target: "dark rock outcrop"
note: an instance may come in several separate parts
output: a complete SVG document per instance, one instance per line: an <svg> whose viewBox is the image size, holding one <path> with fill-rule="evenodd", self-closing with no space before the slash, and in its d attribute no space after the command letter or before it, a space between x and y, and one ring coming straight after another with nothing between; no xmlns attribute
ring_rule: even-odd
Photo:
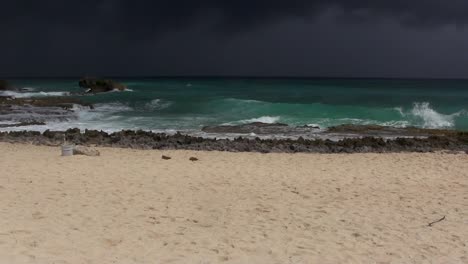
<svg viewBox="0 0 468 264"><path fill-rule="evenodd" d="M374 125L362 125L346 124L327 128L326 134L327 133L354 134L358 135L373 136L406 136L410 137L413 136L424 137L436 135L450 135L458 132L453 130L435 129L428 129L413 127L403 127L405 128Z"/></svg>
<svg viewBox="0 0 468 264"><path fill-rule="evenodd" d="M252 133L260 135L271 134L280 134L291 135L304 133L316 131L318 128L305 126L299 127L293 127L286 124L278 123L271 123L254 122L252 123L237 125L231 125L209 126L202 127L202 131L208 133L223 133L244 134L248 134Z"/></svg>
<svg viewBox="0 0 468 264"><path fill-rule="evenodd" d="M0 128L11 127L16 127L36 125L44 125L50 121L53 122L61 122L77 118L77 115L73 108L76 105L87 107L93 109L92 105L71 97L46 97L24 98L0 97L0 121L3 123Z"/></svg>
<svg viewBox="0 0 468 264"><path fill-rule="evenodd" d="M449 135L437 135L424 138L407 138L385 139L377 137L349 138L337 141L316 139L312 140L301 138L296 140L290 139L249 139L240 137L232 140L226 139L213 139L189 136L178 133L174 135L161 134L143 131L123 131L112 133L108 133L100 131L86 130L84 134L78 129L70 129L64 132L45 131L44 133L25 131L0 133L0 141L30 143L41 145L59 146L65 138L69 143L77 145L94 145L106 147L118 147L140 149L159 149L163 150L172 149L200 150L211 151L252 152L268 153L273 152L296 153L300 152L309 153L374 153L397 152L426 152L441 151L464 152L468 151L468 132L454 132Z"/></svg>
<svg viewBox="0 0 468 264"><path fill-rule="evenodd" d="M79 86L83 88L89 89L88 93L98 93L107 92L115 90L123 91L127 89L128 88L124 85L120 83L111 80L94 78L86 77L82 78L79 82Z"/></svg>
<svg viewBox="0 0 468 264"><path fill-rule="evenodd" d="M0 97L0 109L5 107L18 106L23 106L46 107L55 107L65 109L71 109L75 104L88 107L93 108L92 104L85 103L78 99L73 98L69 97L55 97L33 98L20 98L4 97Z"/></svg>

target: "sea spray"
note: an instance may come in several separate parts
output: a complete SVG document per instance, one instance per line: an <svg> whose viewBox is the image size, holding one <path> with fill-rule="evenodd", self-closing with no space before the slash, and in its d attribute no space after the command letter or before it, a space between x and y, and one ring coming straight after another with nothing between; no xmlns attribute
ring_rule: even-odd
<svg viewBox="0 0 468 264"><path fill-rule="evenodd" d="M25 98L44 97L52 97L69 96L70 92L61 91L53 92L42 92L44 91L36 92L27 92L7 91L0 91L0 96L10 97L15 98Z"/></svg>
<svg viewBox="0 0 468 264"><path fill-rule="evenodd" d="M280 116L263 116L261 117L255 118L243 120L238 121L238 123L242 123L244 124L249 123L253 123L257 122L269 124L278 123L280 122L281 118Z"/></svg>
<svg viewBox="0 0 468 264"><path fill-rule="evenodd" d="M395 108L402 116L408 119L409 124L425 128L451 128L455 127L455 123L456 117L467 114L465 113L467 112L463 109L457 112L450 114L443 114L438 112L427 102L415 102L412 109L406 113L401 107Z"/></svg>

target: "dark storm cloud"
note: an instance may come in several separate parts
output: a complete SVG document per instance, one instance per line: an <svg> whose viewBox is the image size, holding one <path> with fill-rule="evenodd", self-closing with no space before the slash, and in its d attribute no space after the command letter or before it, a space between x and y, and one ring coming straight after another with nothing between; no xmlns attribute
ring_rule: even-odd
<svg viewBox="0 0 468 264"><path fill-rule="evenodd" d="M464 26L468 21L468 0L241 0L233 1L211 0L39 0L0 0L0 76L62 75L220 75L313 76L396 77L467 77L468 55L465 50L468 45L468 33Z"/></svg>
<svg viewBox="0 0 468 264"><path fill-rule="evenodd" d="M431 26L448 24L463 25L468 22L468 1L464 0L320 0L238 0L234 1L204 0L197 1L189 0L156 1L144 0L137 1L133 0L45 0L41 1L33 0L4 0L0 6L3 12L0 17L1 23L24 23L31 22L49 26L54 25L65 27L87 27L97 29L131 32L148 31L158 31L174 27L184 27L198 21L210 22L218 28L223 26L227 29L242 30L246 28L293 17L311 18L328 10L334 10L341 17L358 19L376 19L386 17L395 19L405 24L424 25Z"/></svg>

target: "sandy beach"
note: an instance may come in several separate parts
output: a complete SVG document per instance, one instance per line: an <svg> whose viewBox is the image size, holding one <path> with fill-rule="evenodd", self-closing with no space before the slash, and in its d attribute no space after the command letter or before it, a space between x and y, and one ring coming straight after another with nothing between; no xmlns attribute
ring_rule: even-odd
<svg viewBox="0 0 468 264"><path fill-rule="evenodd" d="M0 263L278 263L468 263L468 155L403 153L387 154L275 154L142 150L99 148L101 157L60 157L59 148L18 144L0 143ZM172 160L161 160L162 155L171 156ZM189 157L197 157L199 161L191 162ZM441 220L429 227L428 223Z"/></svg>

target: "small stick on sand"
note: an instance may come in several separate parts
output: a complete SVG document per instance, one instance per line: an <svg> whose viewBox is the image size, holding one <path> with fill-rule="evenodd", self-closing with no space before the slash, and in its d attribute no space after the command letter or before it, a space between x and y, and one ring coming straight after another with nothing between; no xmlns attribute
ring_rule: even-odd
<svg viewBox="0 0 468 264"><path fill-rule="evenodd" d="M431 227L435 224L440 222L444 220L445 220L446 216L445 216L440 219L436 221L429 223L428 226Z"/></svg>

